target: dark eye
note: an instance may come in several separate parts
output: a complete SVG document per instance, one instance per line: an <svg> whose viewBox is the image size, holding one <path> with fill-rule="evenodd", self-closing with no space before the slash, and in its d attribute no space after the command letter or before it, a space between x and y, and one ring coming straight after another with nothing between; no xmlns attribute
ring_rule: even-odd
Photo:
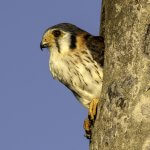
<svg viewBox="0 0 150 150"><path fill-rule="evenodd" d="M55 30L52 32L55 37L59 37L61 34L61 32L59 30Z"/></svg>

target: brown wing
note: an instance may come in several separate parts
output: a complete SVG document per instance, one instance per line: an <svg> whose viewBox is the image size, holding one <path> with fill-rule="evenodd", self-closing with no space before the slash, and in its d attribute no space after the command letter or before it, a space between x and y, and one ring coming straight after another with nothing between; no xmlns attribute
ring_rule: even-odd
<svg viewBox="0 0 150 150"><path fill-rule="evenodd" d="M95 61L96 61L102 68L104 64L104 51L105 47L104 42L104 38L100 36L92 36L88 34L85 36L86 42L86 44L91 53L92 56Z"/></svg>

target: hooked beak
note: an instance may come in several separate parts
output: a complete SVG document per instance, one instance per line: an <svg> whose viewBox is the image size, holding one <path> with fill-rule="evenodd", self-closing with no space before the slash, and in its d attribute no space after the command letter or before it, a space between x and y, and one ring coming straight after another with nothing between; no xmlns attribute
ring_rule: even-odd
<svg viewBox="0 0 150 150"><path fill-rule="evenodd" d="M48 48L48 44L43 44L41 40L40 47L40 48L43 52L43 48Z"/></svg>

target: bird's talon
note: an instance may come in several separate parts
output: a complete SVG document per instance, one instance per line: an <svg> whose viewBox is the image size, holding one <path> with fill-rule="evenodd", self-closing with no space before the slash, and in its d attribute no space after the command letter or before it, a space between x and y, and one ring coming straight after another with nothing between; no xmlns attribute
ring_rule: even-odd
<svg viewBox="0 0 150 150"><path fill-rule="evenodd" d="M92 134L91 130L95 120L97 108L97 106L99 99L93 99L90 104L89 107L89 109L88 118L84 120L84 124L85 134L84 136L88 139L91 139L91 134Z"/></svg>
<svg viewBox="0 0 150 150"><path fill-rule="evenodd" d="M88 118L84 120L84 124L83 127L84 125L85 135L84 136L88 139L92 138L91 137L91 122Z"/></svg>
<svg viewBox="0 0 150 150"><path fill-rule="evenodd" d="M99 101L99 99L93 99L90 104L89 108L89 112L88 117L91 121L94 121L96 116L97 106L97 105Z"/></svg>

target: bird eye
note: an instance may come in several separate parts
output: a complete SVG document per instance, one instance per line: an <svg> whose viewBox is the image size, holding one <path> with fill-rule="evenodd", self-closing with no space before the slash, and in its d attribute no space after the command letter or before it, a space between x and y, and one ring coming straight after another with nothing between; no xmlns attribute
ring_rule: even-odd
<svg viewBox="0 0 150 150"><path fill-rule="evenodd" d="M52 32L55 37L59 37L61 34L61 32L59 30L55 30Z"/></svg>

